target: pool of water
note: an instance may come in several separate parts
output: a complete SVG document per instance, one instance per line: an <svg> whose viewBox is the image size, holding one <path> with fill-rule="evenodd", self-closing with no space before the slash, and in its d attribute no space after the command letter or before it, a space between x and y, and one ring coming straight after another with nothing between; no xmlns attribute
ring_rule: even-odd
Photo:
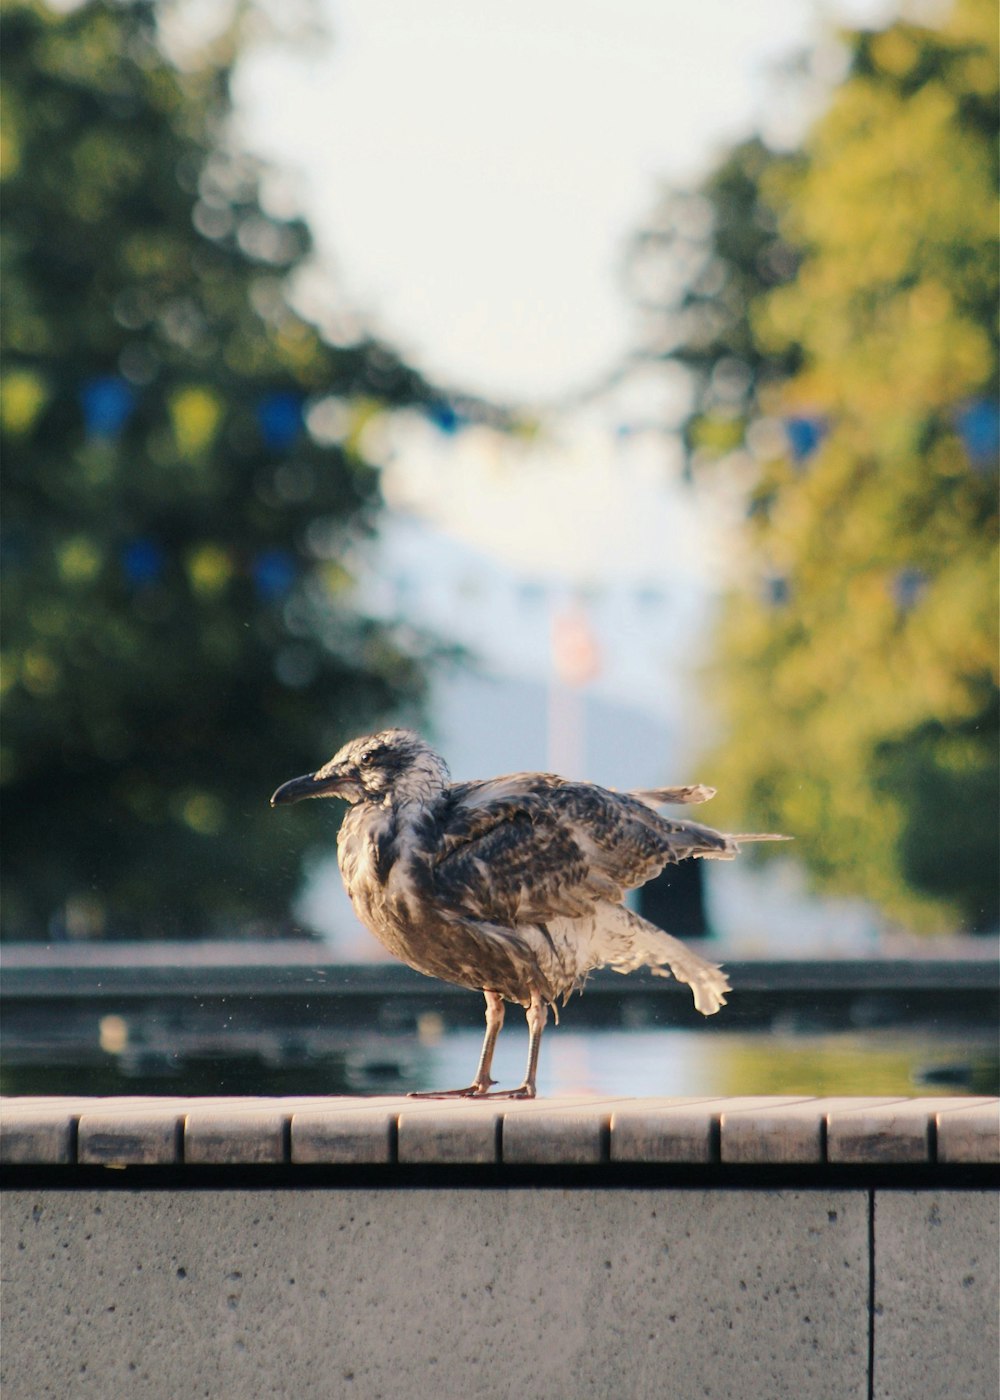
<svg viewBox="0 0 1000 1400"><path fill-rule="evenodd" d="M678 1030L592 1031L584 1033L558 1030L544 1042L538 1078L539 1092L546 1095L585 1093L640 1095L835 1094L996 1093L1000 1074L996 1052L985 1040L958 1038L929 1041L924 1036L885 1032L784 1036L766 1032L708 1036ZM422 1076L430 1087L451 1087L470 1081L480 1044L477 1035L458 1031L428 1050ZM492 1074L502 1085L517 1085L523 1073L526 1039L513 1034L498 1047Z"/></svg>
<svg viewBox="0 0 1000 1400"><path fill-rule="evenodd" d="M768 1031L715 1034L664 1028L575 1030L563 1026L546 1031L537 1084L540 1094L679 1095L803 1094L816 1095L997 1094L1000 1090L1000 1057L995 1036L986 1029L935 1031L933 1027L888 1028L809 1034ZM115 1094L391 1094L464 1085L472 1078L482 1040L478 1029L445 1030L434 1017L423 1018L415 1034L359 1035L356 1044L335 1055L284 1057L280 1063L252 1053L151 1060L128 1054L105 1054L87 1062L8 1064L0 1075L2 1093ZM522 1080L527 1044L524 1028L513 1024L503 1031L492 1069L500 1087L513 1087Z"/></svg>

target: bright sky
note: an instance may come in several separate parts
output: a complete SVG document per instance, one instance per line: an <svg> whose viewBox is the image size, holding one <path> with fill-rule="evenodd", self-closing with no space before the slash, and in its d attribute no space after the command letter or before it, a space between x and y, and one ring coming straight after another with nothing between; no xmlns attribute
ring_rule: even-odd
<svg viewBox="0 0 1000 1400"><path fill-rule="evenodd" d="M807 90L776 78L779 65L828 36L836 21L882 23L897 6L888 0L495 0L490 4L451 0L317 0L327 7L331 44L263 45L241 63L236 89L242 139L291 178L291 199L310 220L320 256L310 285L319 302L336 292L422 368L447 385L544 404L585 387L613 367L631 343L631 312L619 280L624 249L654 200L658 180L695 182L724 147L760 126L774 135L803 128ZM716 587L732 551L724 536L725 501L700 506L672 482L678 446L658 436L626 444L614 432L633 415L627 396L639 391L639 417L667 411L667 384L634 381L612 401L546 422L546 432L531 448L488 433L465 431L448 440L425 425L401 425L382 481L389 504L422 514L442 531L420 572L444 569L440 544L450 536L500 562L515 577L547 577L568 586L658 586L676 594L679 576L691 594ZM498 618L495 641L516 659L523 651L523 626L505 632ZM818 82L835 80L840 54L827 42ZM650 658L648 689L659 684Z"/></svg>
<svg viewBox="0 0 1000 1400"><path fill-rule="evenodd" d="M458 0L322 0L334 42L300 49L262 49L242 63L237 89L244 135L254 149L299 176L299 194L326 266L334 267L348 299L425 370L459 387L536 401L572 391L604 372L629 344L629 311L618 282L623 249L653 200L657 177L695 181L721 148L759 124L776 128L802 116L776 78L776 65L843 21L880 22L897 7L889 0L507 0L487 4Z"/></svg>
<svg viewBox="0 0 1000 1400"><path fill-rule="evenodd" d="M695 182L724 147L759 127L777 134L804 125L803 94L776 80L776 65L815 43L837 21L880 23L897 7L892 1L819 0L397 0L324 0L336 42L325 48L263 49L243 62L236 90L246 143L293 177L293 193L313 230L320 252L314 293L329 296L330 287L418 366L444 385L544 405L602 378L629 348L633 328L620 277L624 249L656 197L657 181ZM446 439L426 423L397 422L382 484L390 504L425 516L432 528L390 516L367 580L391 592L407 577L404 604L413 620L464 639L507 676L548 676L550 602L528 607L515 580L546 580L552 598L581 585L594 589L588 611L604 666L595 688L668 726L672 752L692 742L680 692L706 630L704 606L726 564L718 498L706 509L670 478L677 445L660 438L624 439L613 431L630 412L620 398L548 421L533 447L475 429ZM529 761L528 698L518 690L504 691L506 710L483 709L486 691L443 693L437 719L449 757L467 774L491 771L481 721L490 715L516 755L506 766ZM323 927L332 920L339 880L313 882L310 918ZM633 757L646 772L660 773L669 747L666 728L659 740L635 741ZM836 52L828 47L825 79L836 76Z"/></svg>

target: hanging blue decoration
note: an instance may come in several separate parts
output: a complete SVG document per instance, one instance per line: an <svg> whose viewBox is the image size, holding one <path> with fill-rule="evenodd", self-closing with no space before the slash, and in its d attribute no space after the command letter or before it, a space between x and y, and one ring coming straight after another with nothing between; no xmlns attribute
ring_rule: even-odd
<svg viewBox="0 0 1000 1400"><path fill-rule="evenodd" d="M466 421L453 405L445 401L437 401L429 404L426 409L427 417L442 434L449 435L454 435Z"/></svg>
<svg viewBox="0 0 1000 1400"><path fill-rule="evenodd" d="M156 542L147 538L136 538L128 542L121 551L121 565L127 581L135 587L149 586L159 581L163 573L165 562L164 552Z"/></svg>
<svg viewBox="0 0 1000 1400"><path fill-rule="evenodd" d="M918 604L929 586L929 577L924 570L914 567L906 567L896 572L891 582L891 590L895 603L901 612L908 613Z"/></svg>
<svg viewBox="0 0 1000 1400"><path fill-rule="evenodd" d="M295 581L297 569L294 557L287 551L279 549L265 550L254 558L252 569L252 575L258 596L265 601L275 601L287 595Z"/></svg>
<svg viewBox="0 0 1000 1400"><path fill-rule="evenodd" d="M765 600L771 607L780 608L787 606L791 599L791 581L785 576L772 576L764 580L764 594Z"/></svg>
<svg viewBox="0 0 1000 1400"><path fill-rule="evenodd" d="M260 400L257 410L258 424L266 446L273 451L282 451L294 446L302 429L303 400L301 396L287 391L277 391Z"/></svg>
<svg viewBox="0 0 1000 1400"><path fill-rule="evenodd" d="M118 376L99 376L84 381L80 391L80 399L86 430L89 436L100 437L115 437L121 432L135 408L135 393L126 380Z"/></svg>
<svg viewBox="0 0 1000 1400"><path fill-rule="evenodd" d="M963 406L955 415L955 423L968 456L976 466L986 466L995 461L1000 451L1000 408L993 400L977 399Z"/></svg>
<svg viewBox="0 0 1000 1400"><path fill-rule="evenodd" d="M827 433L827 424L821 417L795 416L786 419L784 423L785 432L794 458L797 463L803 463L816 452Z"/></svg>

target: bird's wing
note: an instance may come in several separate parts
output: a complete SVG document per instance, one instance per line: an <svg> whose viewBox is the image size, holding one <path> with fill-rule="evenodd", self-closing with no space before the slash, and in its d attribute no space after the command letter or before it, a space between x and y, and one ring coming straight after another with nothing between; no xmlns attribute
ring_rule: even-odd
<svg viewBox="0 0 1000 1400"><path fill-rule="evenodd" d="M662 819L640 799L586 783L569 783L545 774L516 774L486 782L454 785L429 818L419 846L426 852L426 874L434 900L457 913L507 924L586 914L597 900L620 901L626 889L644 883L668 863L693 855L725 852L728 839L704 826Z"/></svg>

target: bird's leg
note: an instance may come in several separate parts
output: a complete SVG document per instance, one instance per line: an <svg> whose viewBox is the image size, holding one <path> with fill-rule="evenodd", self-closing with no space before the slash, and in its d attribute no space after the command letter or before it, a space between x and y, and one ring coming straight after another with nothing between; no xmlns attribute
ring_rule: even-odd
<svg viewBox="0 0 1000 1400"><path fill-rule="evenodd" d="M495 1082L491 1077L491 1066L497 1039L504 1022L504 1004L502 996L496 991L484 990L486 1002L486 1029L478 1065L473 1083L469 1087L447 1091L433 1091L413 1093L407 1096L418 1098L472 1097L484 1096Z"/></svg>
<svg viewBox="0 0 1000 1400"><path fill-rule="evenodd" d="M486 1003L486 1030L474 1082L480 1092L486 1092L495 1082L491 1077L492 1062L497 1039L504 1023L505 1011L503 998L497 991L483 990Z"/></svg>
<svg viewBox="0 0 1000 1400"><path fill-rule="evenodd" d="M536 1077L541 1039L547 1019L547 1005L538 992L533 992L526 1016L529 1032L529 1044L528 1059L524 1081L517 1089L497 1092L490 1094L490 1098L532 1099L536 1097Z"/></svg>

